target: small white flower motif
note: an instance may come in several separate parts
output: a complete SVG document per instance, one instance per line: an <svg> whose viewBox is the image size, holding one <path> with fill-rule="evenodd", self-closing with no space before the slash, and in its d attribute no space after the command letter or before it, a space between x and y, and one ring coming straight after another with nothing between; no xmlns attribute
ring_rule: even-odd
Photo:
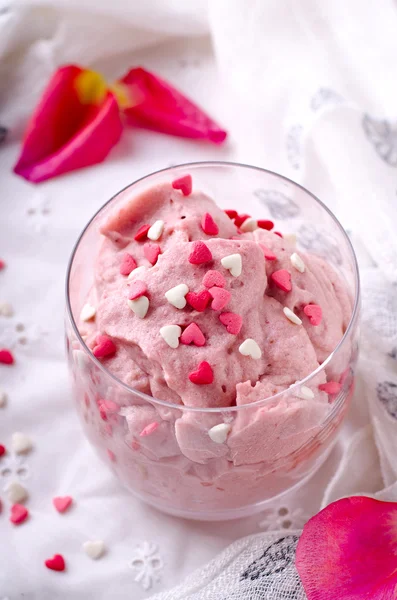
<svg viewBox="0 0 397 600"><path fill-rule="evenodd" d="M24 456L19 456L13 453L5 456L2 460L0 467L0 477L4 484L6 484L10 481L16 481L20 482L25 480L29 478L30 474L28 465Z"/></svg>
<svg viewBox="0 0 397 600"><path fill-rule="evenodd" d="M259 527L267 531L278 530L288 530L301 529L309 519L311 517L305 514L301 508L294 508L290 510L287 506L283 506L278 508L269 509L263 513L264 518L258 523Z"/></svg>
<svg viewBox="0 0 397 600"><path fill-rule="evenodd" d="M161 572L164 566L163 562L159 554L158 545L146 541L136 547L134 556L129 564L130 568L137 572L134 580L138 583L140 583L145 591L149 590L152 586L152 585L160 580Z"/></svg>
<svg viewBox="0 0 397 600"><path fill-rule="evenodd" d="M14 348L22 346L27 346L30 344L35 343L44 336L48 335L48 331L45 330L40 326L34 323L32 324L26 325L14 319L12 319L10 324L0 329L0 346L13 349Z"/></svg>
<svg viewBox="0 0 397 600"><path fill-rule="evenodd" d="M48 217L51 211L50 208L50 203L49 199L42 195L42 193L36 192L32 196L28 205L27 204L26 213L29 219L29 223L33 226L34 231L37 233L42 233L46 228L48 221Z"/></svg>

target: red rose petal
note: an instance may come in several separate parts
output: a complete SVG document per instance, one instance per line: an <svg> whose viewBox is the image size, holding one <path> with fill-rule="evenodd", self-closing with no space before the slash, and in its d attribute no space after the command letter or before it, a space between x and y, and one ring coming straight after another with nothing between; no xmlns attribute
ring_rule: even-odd
<svg viewBox="0 0 397 600"><path fill-rule="evenodd" d="M209 363L203 360L198 366L197 370L190 373L189 376L189 380L193 383L197 385L202 385L211 384L214 379L213 371Z"/></svg>
<svg viewBox="0 0 397 600"><path fill-rule="evenodd" d="M55 508L59 513L62 513L66 511L71 505L73 500L71 496L67 496L63 497L54 497L52 501Z"/></svg>
<svg viewBox="0 0 397 600"><path fill-rule="evenodd" d="M269 231L273 229L274 227L274 223L270 220L258 220L257 223L258 227Z"/></svg>
<svg viewBox="0 0 397 600"><path fill-rule="evenodd" d="M251 218L251 216L247 214L238 214L235 218L235 223L236 227L240 227L242 224L247 218Z"/></svg>
<svg viewBox="0 0 397 600"><path fill-rule="evenodd" d="M6 454L6 450L5 446L0 444L0 457L1 457Z"/></svg>
<svg viewBox="0 0 397 600"><path fill-rule="evenodd" d="M180 337L180 342L183 344L188 345L193 342L196 346L200 347L204 346L206 342L205 337L198 325L194 323L189 324Z"/></svg>
<svg viewBox="0 0 397 600"><path fill-rule="evenodd" d="M238 212L232 209L226 209L224 211L230 219L234 220L238 215Z"/></svg>
<svg viewBox="0 0 397 600"><path fill-rule="evenodd" d="M131 70L116 84L122 87L126 101L122 107L123 111L128 123L168 134L195 139L205 139L218 144L224 141L227 134L207 115L196 105L180 92L168 83L156 75L142 68L138 67Z"/></svg>
<svg viewBox="0 0 397 600"><path fill-rule="evenodd" d="M351 497L334 502L308 521L298 542L296 554L296 566L304 587L308 600L391 600L396 597L397 581L396 559L397 539L397 503L383 502L365 497Z"/></svg>
<svg viewBox="0 0 397 600"><path fill-rule="evenodd" d="M145 239L147 239L147 234L151 226L149 225L151 224L145 224L140 227L134 237L135 240L137 241L141 241Z"/></svg>
<svg viewBox="0 0 397 600"><path fill-rule="evenodd" d="M25 506L24 506L20 504L15 504L11 507L11 511L10 520L13 524L18 525L22 523L28 518L29 514L29 513Z"/></svg>
<svg viewBox="0 0 397 600"><path fill-rule="evenodd" d="M98 335L96 339L96 344L93 349L93 353L96 358L102 358L111 355L115 353L117 348L111 338L105 335Z"/></svg>
<svg viewBox="0 0 397 600"><path fill-rule="evenodd" d="M205 213L202 218L201 223L201 227L204 232L208 235L217 235L219 232L219 228L213 218L209 213Z"/></svg>
<svg viewBox="0 0 397 600"><path fill-rule="evenodd" d="M200 241L195 241L197 242L193 242L193 248L190 254L188 259L191 264L199 265L208 262L212 260L212 255L209 249L204 242Z"/></svg>
<svg viewBox="0 0 397 600"><path fill-rule="evenodd" d="M213 287L209 289L210 296L212 296L213 300L210 307L214 310L221 310L227 305L230 300L231 296L230 292L222 288L217 287Z"/></svg>
<svg viewBox="0 0 397 600"><path fill-rule="evenodd" d="M277 260L277 256L268 248L263 244L262 243L258 243L258 244L261 248L263 251L265 259L270 261Z"/></svg>
<svg viewBox="0 0 397 600"><path fill-rule="evenodd" d="M143 248L144 254L147 260L153 265L155 265L161 252L161 249L159 245L155 243L152 243L148 242L150 243L145 243Z"/></svg>
<svg viewBox="0 0 397 600"><path fill-rule="evenodd" d="M313 326L317 326L321 324L322 318L322 310L320 306L315 304L310 304L305 306L303 310L307 317L308 317L310 322Z"/></svg>
<svg viewBox="0 0 397 600"><path fill-rule="evenodd" d="M184 196L188 196L191 194L192 190L192 179L191 175L187 175L173 181L171 186L175 189L180 190Z"/></svg>
<svg viewBox="0 0 397 600"><path fill-rule="evenodd" d="M326 383L318 385L318 388L328 394L333 395L338 394L340 391L342 386L339 382L331 381Z"/></svg>
<svg viewBox="0 0 397 600"><path fill-rule="evenodd" d="M6 349L0 349L0 364L4 364L9 365L13 364L15 361L13 355L10 350Z"/></svg>
<svg viewBox="0 0 397 600"><path fill-rule="evenodd" d="M206 290L196 293L192 292L188 292L185 297L189 305L198 312L202 312L206 309L208 305L211 300L211 294Z"/></svg>
<svg viewBox="0 0 397 600"><path fill-rule="evenodd" d="M223 275L219 271L215 270L209 270L205 275L202 282L205 287L209 288L214 287L214 286L223 288L226 284L226 281Z"/></svg>
<svg viewBox="0 0 397 600"><path fill-rule="evenodd" d="M230 312L226 312L219 315L219 319L229 333L234 335L238 335L241 329L242 325L242 318L240 315Z"/></svg>
<svg viewBox="0 0 397 600"><path fill-rule="evenodd" d="M126 276L128 276L137 266L137 264L132 255L128 253L124 253L120 267L120 274Z"/></svg>
<svg viewBox="0 0 397 600"><path fill-rule="evenodd" d="M282 269L272 273L270 277L272 281L277 287L283 291L287 292L291 291L292 287L291 280L291 274L286 269Z"/></svg>
<svg viewBox="0 0 397 600"><path fill-rule="evenodd" d="M45 565L48 569L60 572L64 571L66 567L65 562L63 556L59 554L55 554L52 558L45 560Z"/></svg>
<svg viewBox="0 0 397 600"><path fill-rule="evenodd" d="M147 288L146 283L140 280L134 280L129 284L128 295L128 299L131 300L137 299L147 293Z"/></svg>

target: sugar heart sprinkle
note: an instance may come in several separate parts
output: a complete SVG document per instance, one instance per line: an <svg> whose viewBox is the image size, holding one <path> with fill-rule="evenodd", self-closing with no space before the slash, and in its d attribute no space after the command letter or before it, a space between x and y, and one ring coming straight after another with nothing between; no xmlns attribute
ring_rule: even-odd
<svg viewBox="0 0 397 600"><path fill-rule="evenodd" d="M19 525L21 524L28 518L29 514L28 510L21 504L15 503L17 504L12 505L11 509L10 520L14 525Z"/></svg>
<svg viewBox="0 0 397 600"><path fill-rule="evenodd" d="M210 294L213 299L210 307L214 310L222 310L227 305L231 298L230 292L223 288L213 287L208 290Z"/></svg>
<svg viewBox="0 0 397 600"><path fill-rule="evenodd" d="M242 325L242 321L243 321L241 316L232 312L220 313L219 318L220 322L226 327L227 332L234 335L238 335L241 329Z"/></svg>
<svg viewBox="0 0 397 600"><path fill-rule="evenodd" d="M111 338L105 335L98 335L95 340L96 344L93 349L93 355L97 358L103 358L111 355L115 353L117 349L114 343Z"/></svg>
<svg viewBox="0 0 397 600"><path fill-rule="evenodd" d="M205 337L198 325L195 323L190 323L187 327L183 332L180 338L181 344L188 345L192 343L196 346L201 347L205 345L206 341Z"/></svg>
<svg viewBox="0 0 397 600"><path fill-rule="evenodd" d="M238 212L232 209L226 209L224 211L229 218L233 220L238 216Z"/></svg>
<svg viewBox="0 0 397 600"><path fill-rule="evenodd" d="M128 293L128 299L130 300L134 300L146 294L147 292L147 288L146 283L140 280L136 280L134 279L130 284L129 282Z"/></svg>
<svg viewBox="0 0 397 600"><path fill-rule="evenodd" d="M251 338L247 338L239 347L239 351L242 355L251 357L256 360L260 359L262 355L262 351L256 341Z"/></svg>
<svg viewBox="0 0 397 600"><path fill-rule="evenodd" d="M257 229L258 227L257 220L253 219L254 218L248 217L240 226L240 228L242 232L251 232Z"/></svg>
<svg viewBox="0 0 397 600"><path fill-rule="evenodd" d="M217 425L208 430L208 434L211 440L216 443L221 444L225 442L229 433L231 429L231 424L222 423Z"/></svg>
<svg viewBox="0 0 397 600"><path fill-rule="evenodd" d="M242 258L240 254L236 253L235 254L229 255L221 259L221 263L224 268L228 270L233 277L237 277L241 275L242 269Z"/></svg>
<svg viewBox="0 0 397 600"><path fill-rule="evenodd" d="M134 300L126 300L129 307L135 315L142 319L145 318L149 308L150 302L147 296L142 296Z"/></svg>
<svg viewBox="0 0 397 600"><path fill-rule="evenodd" d="M305 400L310 400L314 398L315 396L314 392L308 387L306 386L301 386L296 389L293 393L295 396ZM299 382L298 381L296 382L289 387L291 387Z"/></svg>
<svg viewBox="0 0 397 600"><path fill-rule="evenodd" d="M168 290L165 294L165 296L168 302L178 309L182 309L186 306L186 302L187 302L185 297L189 290L188 286L182 283Z"/></svg>
<svg viewBox="0 0 397 600"><path fill-rule="evenodd" d="M296 253L293 253L290 257L291 265L292 263L293 267L301 273L305 273L305 264L301 257Z"/></svg>
<svg viewBox="0 0 397 600"><path fill-rule="evenodd" d="M179 339L181 335L182 331L181 327L177 325L164 325L160 330L160 334L163 339L168 345L170 348L174 349L178 348L179 344Z"/></svg>
<svg viewBox="0 0 397 600"><path fill-rule="evenodd" d="M217 235L219 232L219 228L213 218L209 213L205 213L202 218L201 223L201 227L204 232L208 235Z"/></svg>
<svg viewBox="0 0 397 600"><path fill-rule="evenodd" d="M327 394L334 395L339 393L341 389L342 385L339 383L335 381L331 381L326 383L318 385L319 389L320 390L326 392Z"/></svg>
<svg viewBox="0 0 397 600"><path fill-rule="evenodd" d="M181 191L184 196L188 196L191 194L192 190L192 179L191 175L186 175L177 179L172 182L172 186L173 188Z"/></svg>
<svg viewBox="0 0 397 600"><path fill-rule="evenodd" d="M197 370L190 373L189 376L189 380L193 383L197 385L205 385L213 383L214 377L213 371L211 366L207 361L203 361L198 365Z"/></svg>
<svg viewBox="0 0 397 600"><path fill-rule="evenodd" d="M291 276L290 272L284 269L282 269L272 273L270 277L271 281L280 289L285 292L291 291L292 287L291 280Z"/></svg>
<svg viewBox="0 0 397 600"><path fill-rule="evenodd" d="M66 496L64 497L54 497L52 501L55 508L59 513L64 513L71 505L74 499L70 496Z"/></svg>
<svg viewBox="0 0 397 600"><path fill-rule="evenodd" d="M147 239L147 234L150 228L150 225L148 224L143 224L138 230L134 237L135 240L137 241L141 241Z"/></svg>
<svg viewBox="0 0 397 600"><path fill-rule="evenodd" d="M29 452L33 446L31 438L25 434L21 432L13 432L11 440L11 447L13 451L17 454L23 454Z"/></svg>
<svg viewBox="0 0 397 600"><path fill-rule="evenodd" d="M80 319L85 322L89 321L95 317L96 312L96 308L88 303L83 306L83 307L80 314Z"/></svg>
<svg viewBox="0 0 397 600"><path fill-rule="evenodd" d="M0 391L0 408L1 408L5 406L7 401L7 394L1 390Z"/></svg>
<svg viewBox="0 0 397 600"><path fill-rule="evenodd" d="M193 242L192 250L188 258L188 259L191 264L198 265L203 264L212 260L212 255L207 245L203 242L199 240L200 241Z"/></svg>
<svg viewBox="0 0 397 600"><path fill-rule="evenodd" d="M205 287L210 288L214 286L223 288L226 284L226 280L220 272L216 270L209 270L205 275L202 282Z"/></svg>
<svg viewBox="0 0 397 600"><path fill-rule="evenodd" d="M147 233L147 238L153 241L157 241L161 236L164 230L164 221L160 220L158 220L154 222L154 223L150 228Z"/></svg>
<svg viewBox="0 0 397 600"><path fill-rule="evenodd" d="M16 481L12 481L6 486L5 491L8 499L11 504L19 504L25 501L28 497L28 492L20 483Z"/></svg>
<svg viewBox="0 0 397 600"><path fill-rule="evenodd" d="M297 325L301 325L302 324L302 320L291 310L287 307L284 307L283 310L284 314L287 318L289 320L293 323Z"/></svg>
<svg viewBox="0 0 397 600"><path fill-rule="evenodd" d="M274 227L274 223L270 220L258 220L257 223L258 227L269 231L273 229Z"/></svg>
<svg viewBox="0 0 397 600"><path fill-rule="evenodd" d="M158 428L159 427L159 423L157 422L153 422L149 424L139 433L140 437L143 437L148 436L155 432Z"/></svg>
<svg viewBox="0 0 397 600"><path fill-rule="evenodd" d="M244 221L250 218L251 218L251 216L247 214L238 214L235 218L234 220L237 227L240 227Z"/></svg>
<svg viewBox="0 0 397 600"><path fill-rule="evenodd" d="M4 269L6 266L6 265L5 261L4 261L0 259L0 271Z"/></svg>
<svg viewBox="0 0 397 600"><path fill-rule="evenodd" d="M120 268L120 274L124 276L128 276L137 266L136 262L132 255L128 253L124 253L121 263Z"/></svg>
<svg viewBox="0 0 397 600"><path fill-rule="evenodd" d="M161 253L161 249L159 245L155 243L151 243L149 242L144 244L143 249L145 258L149 261L152 266L153 266L157 263L158 257Z"/></svg>
<svg viewBox="0 0 397 600"><path fill-rule="evenodd" d="M60 572L64 571L66 567L65 561L62 555L58 554L55 554L52 558L45 560L44 564L48 569Z"/></svg>
<svg viewBox="0 0 397 600"><path fill-rule="evenodd" d="M4 456L6 453L6 449L4 445L0 444L0 457Z"/></svg>
<svg viewBox="0 0 397 600"><path fill-rule="evenodd" d="M188 292L186 295L186 299L188 303L192 308L198 312L202 312L206 309L208 305L211 300L211 296L207 289L197 293L193 292Z"/></svg>
<svg viewBox="0 0 397 600"><path fill-rule="evenodd" d="M87 556L94 560L99 559L104 554L105 550L105 543L101 540L89 540L84 542L82 546L83 550Z"/></svg>
<svg viewBox="0 0 397 600"><path fill-rule="evenodd" d="M10 365L14 364L15 360L13 355L11 351L7 349L0 349L0 362L1 364Z"/></svg>
<svg viewBox="0 0 397 600"><path fill-rule="evenodd" d="M139 266L130 273L127 279L129 280L134 279L140 275L141 275L146 272L147 272L148 268L145 266Z"/></svg>
<svg viewBox="0 0 397 600"><path fill-rule="evenodd" d="M320 325L322 321L322 310L320 306L316 304L309 304L304 307L303 311L305 315L309 318L309 321L311 325L316 326Z"/></svg>
<svg viewBox="0 0 397 600"><path fill-rule="evenodd" d="M262 243L258 243L264 254L265 259L271 261L277 260L277 256L268 248L263 244Z"/></svg>

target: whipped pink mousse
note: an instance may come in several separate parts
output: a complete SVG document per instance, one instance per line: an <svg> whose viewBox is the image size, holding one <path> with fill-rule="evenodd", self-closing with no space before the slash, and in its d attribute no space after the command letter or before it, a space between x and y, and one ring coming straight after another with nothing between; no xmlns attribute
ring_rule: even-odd
<svg viewBox="0 0 397 600"><path fill-rule="evenodd" d="M168 410L163 406L153 405L137 396L136 404L116 408L127 426L122 443L141 452L148 462L167 459L167 479L187 471L189 464L207 465L205 473L195 473L200 481L218 481L218 489L236 488L238 474L232 468L246 466L245 477L253 483L250 466L291 455L317 433L340 387L340 374L320 372L307 383L295 387L285 395L247 410L227 411L232 407L256 403L290 388L316 370L335 348L346 330L352 313L352 301L346 285L332 267L319 257L295 250L295 243L273 232L271 222L256 220L220 209L211 198L193 187L188 176L175 182L156 186L138 196L129 191L124 203L103 222L100 230L103 240L96 263L94 284L83 308L79 325L80 332L93 353L112 374L132 388L162 401L186 407L226 409L216 413ZM109 399L103 403L103 411L110 407Z"/></svg>

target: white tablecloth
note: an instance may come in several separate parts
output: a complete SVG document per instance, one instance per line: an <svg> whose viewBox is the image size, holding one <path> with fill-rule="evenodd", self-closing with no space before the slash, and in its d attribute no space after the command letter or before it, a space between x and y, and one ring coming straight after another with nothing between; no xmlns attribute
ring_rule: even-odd
<svg viewBox="0 0 397 600"><path fill-rule="evenodd" d="M11 434L19 430L31 436L35 448L23 459L9 453L0 460L0 496L4 505L0 520L0 599L140 599L173 585L239 537L265 529L299 528L321 505L347 493L374 492L396 481L394 443L384 431L394 432L397 411L394 376L397 340L391 284L396 283L396 247L390 241L390 224L395 208L397 152L396 135L392 121L397 118L394 89L396 78L397 8L385 0L378 5L338 0L329 7L314 1L298 2L214 0L207 15L204 1L125 3L120 0L101 4L59 1L0 4L0 124L9 128L8 140L0 146L0 256L8 265L0 274L0 303L11 303L14 316L0 316L0 347L11 347L16 357L15 367L0 366L0 387L9 398L0 411L0 444L10 447ZM353 407L340 442L320 472L305 487L256 516L230 523L193 523L162 515L129 496L95 455L84 438L73 407L63 349L64 276L71 249L85 222L113 193L140 176L174 163L215 159L240 161L273 169L304 184L332 207L352 234L364 273L364 331L371 329L376 348L364 337L364 360ZM140 64L161 74L198 102L231 133L227 144L220 148L138 130L127 130L105 163L35 186L12 174L26 118L50 74L60 64L72 61L98 69L116 78L128 67ZM9 505L2 488L12 479L20 480L29 492L29 520L17 528L8 521ZM104 539L108 552L98 561L91 561L80 548L87 539ZM64 554L68 570L62 574L47 570L42 562L56 553ZM52 497L69 494L75 499L71 510L60 516L52 506Z"/></svg>

